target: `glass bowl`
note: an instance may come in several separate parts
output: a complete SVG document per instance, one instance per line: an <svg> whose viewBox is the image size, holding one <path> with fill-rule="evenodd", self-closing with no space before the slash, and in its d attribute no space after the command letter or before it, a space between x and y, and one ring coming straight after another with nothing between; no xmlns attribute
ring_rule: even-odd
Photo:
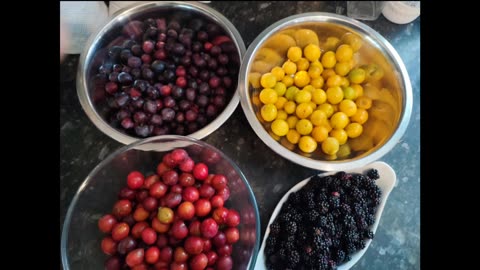
<svg viewBox="0 0 480 270"><path fill-rule="evenodd" d="M104 215L111 212L119 191L126 185L126 177L131 170L138 170L148 175L154 172L164 154L178 148L185 149L195 162L203 162L207 164L210 172L223 174L229 179L228 184L231 194L224 206L238 210L242 219L239 226L240 238L238 242L233 245L232 257L234 262L233 269L253 269L260 244L260 219L257 205L254 194L247 180L235 163L223 153L214 147L202 141L187 137L174 135L165 135L145 139L123 147L113 153L95 167L78 189L68 209L63 226L61 241L61 257L64 270L95 269L103 269L105 260L109 257L101 251L101 241L104 235L98 228L98 220Z"/></svg>

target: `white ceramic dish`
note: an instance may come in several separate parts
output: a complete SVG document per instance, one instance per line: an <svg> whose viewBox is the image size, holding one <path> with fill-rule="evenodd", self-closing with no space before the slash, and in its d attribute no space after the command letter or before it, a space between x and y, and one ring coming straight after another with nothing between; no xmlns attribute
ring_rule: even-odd
<svg viewBox="0 0 480 270"><path fill-rule="evenodd" d="M378 209L375 216L376 220L371 229L375 234L384 208L384 207L390 193L395 185L396 179L396 175L393 169L387 164L383 162L375 162L363 167L351 170L345 170L346 172L353 173L362 173L369 169L373 168L378 170L380 177L376 182L376 183L382 192L381 199ZM281 199L274 210L269 221L256 261L255 270L266 270L264 251L267 239L270 231L269 226L275 219L279 213L284 202L286 202L290 194L299 190L308 183L311 177L310 177L300 182L290 189ZM370 238L366 243L365 248L351 255L351 260L338 266L337 270L345 270L350 269L353 265L359 261L368 248L372 240ZM326 172L328 173L319 174L319 176L325 176L334 174L337 172Z"/></svg>

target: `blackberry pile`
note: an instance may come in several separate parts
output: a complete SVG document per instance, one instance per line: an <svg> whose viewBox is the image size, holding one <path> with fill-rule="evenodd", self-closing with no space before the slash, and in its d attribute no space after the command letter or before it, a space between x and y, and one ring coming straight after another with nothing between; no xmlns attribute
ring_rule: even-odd
<svg viewBox="0 0 480 270"><path fill-rule="evenodd" d="M364 248L366 240L374 237L370 227L375 221L375 214L380 201L381 191L375 183L379 177L378 170L372 169L363 174L351 174L343 172L339 172L334 175L322 177L316 176L312 177L306 186L299 191L291 194L275 220L270 226L270 233L267 240L265 250L267 269L273 270L298 269L336 269L338 265L350 260L352 253Z"/></svg>

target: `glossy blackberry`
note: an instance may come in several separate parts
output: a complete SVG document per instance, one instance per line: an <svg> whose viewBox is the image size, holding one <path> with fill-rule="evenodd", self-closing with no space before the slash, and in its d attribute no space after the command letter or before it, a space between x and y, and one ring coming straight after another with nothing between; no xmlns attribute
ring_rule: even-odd
<svg viewBox="0 0 480 270"><path fill-rule="evenodd" d="M266 242L265 252L267 255L268 256L274 254L275 252L277 242L277 238L269 235Z"/></svg>
<svg viewBox="0 0 480 270"><path fill-rule="evenodd" d="M342 263L345 259L345 252L342 250L341 249L337 250L334 254L335 262L338 264Z"/></svg>
<svg viewBox="0 0 480 270"><path fill-rule="evenodd" d="M360 250L365 248L365 246L366 246L364 241L359 241L355 243L355 246L356 250Z"/></svg>
<svg viewBox="0 0 480 270"><path fill-rule="evenodd" d="M355 226L356 224L354 218L350 215L346 215L345 217L344 215L344 219L343 223L346 228L351 228Z"/></svg>
<svg viewBox="0 0 480 270"><path fill-rule="evenodd" d="M331 260L329 260L328 263L328 269L336 269L336 265L335 261Z"/></svg>
<svg viewBox="0 0 480 270"><path fill-rule="evenodd" d="M324 193L317 193L315 196L315 200L317 204L321 204L319 203L326 201L328 198L326 194Z"/></svg>
<svg viewBox="0 0 480 270"><path fill-rule="evenodd" d="M342 213L346 215L346 214L350 214L351 213L351 209L349 205L345 203L343 203L340 205L340 209Z"/></svg>
<svg viewBox="0 0 480 270"><path fill-rule="evenodd" d="M301 203L300 201L300 197L298 192L294 192L289 195L288 201L295 206L299 205Z"/></svg>
<svg viewBox="0 0 480 270"><path fill-rule="evenodd" d="M297 224L300 222L302 222L302 214L299 212L295 210L294 209L292 216L292 220L296 222L297 222Z"/></svg>
<svg viewBox="0 0 480 270"><path fill-rule="evenodd" d="M375 238L374 237L374 233L371 231L365 231L364 234L364 238L371 239Z"/></svg>
<svg viewBox="0 0 480 270"><path fill-rule="evenodd" d="M320 203L319 210L320 214L324 214L328 213L329 209L329 205L328 201L322 201L324 202Z"/></svg>
<svg viewBox="0 0 480 270"><path fill-rule="evenodd" d="M286 231L288 235L293 235L295 234L297 230L297 226L296 222L292 221L290 221L286 223Z"/></svg>
<svg viewBox="0 0 480 270"><path fill-rule="evenodd" d="M356 222L357 228L361 230L364 230L368 228L368 225L364 218L362 217L363 218L358 218Z"/></svg>
<svg viewBox="0 0 480 270"><path fill-rule="evenodd" d="M282 248L280 248L279 253L280 256L284 258L285 258L287 254L286 249Z"/></svg>
<svg viewBox="0 0 480 270"><path fill-rule="evenodd" d="M320 216L319 221L319 225L324 228L327 226L328 222L327 218L325 217L327 216Z"/></svg>
<svg viewBox="0 0 480 270"><path fill-rule="evenodd" d="M280 233L281 227L280 229L280 224L277 221L273 222L270 226L270 235L278 235Z"/></svg>
<svg viewBox="0 0 480 270"><path fill-rule="evenodd" d="M362 192L356 187L352 189L351 190L351 197L357 200L360 200L362 197Z"/></svg>
<svg viewBox="0 0 480 270"><path fill-rule="evenodd" d="M319 256L315 262L317 268L315 269L319 269L324 270L328 269L328 262L327 258L326 258L322 256L320 258Z"/></svg>
<svg viewBox="0 0 480 270"><path fill-rule="evenodd" d="M316 206L314 198L314 194L312 191L308 191L306 192L305 192L300 195L302 200L302 202L308 209L312 209Z"/></svg>
<svg viewBox="0 0 480 270"><path fill-rule="evenodd" d="M339 197L333 196L329 198L329 204L331 209L335 209L340 207L340 201Z"/></svg>
<svg viewBox="0 0 480 270"><path fill-rule="evenodd" d="M377 170L375 169L370 169L367 173L367 175L370 179L375 180L379 179L379 174Z"/></svg>
<svg viewBox="0 0 480 270"><path fill-rule="evenodd" d="M318 212L319 211L314 210L310 210L308 213L308 221L314 223L316 223L317 222L320 215Z"/></svg>
<svg viewBox="0 0 480 270"><path fill-rule="evenodd" d="M280 217L280 221L284 222L285 223L289 222L290 220L291 222L292 217L290 212L285 212L283 213L282 213Z"/></svg>
<svg viewBox="0 0 480 270"><path fill-rule="evenodd" d="M302 246L307 244L309 238L305 230L300 229L297 231L296 238L297 245Z"/></svg>
<svg viewBox="0 0 480 270"><path fill-rule="evenodd" d="M299 264L300 260L300 256L297 250L290 250L288 253L288 266L292 268L293 270Z"/></svg>
<svg viewBox="0 0 480 270"><path fill-rule="evenodd" d="M315 251L322 251L328 248L328 247L321 235L314 235L313 238L313 246Z"/></svg>
<svg viewBox="0 0 480 270"><path fill-rule="evenodd" d="M375 218L373 214L369 214L367 215L365 220L366 220L368 226L370 226L374 224L375 222Z"/></svg>

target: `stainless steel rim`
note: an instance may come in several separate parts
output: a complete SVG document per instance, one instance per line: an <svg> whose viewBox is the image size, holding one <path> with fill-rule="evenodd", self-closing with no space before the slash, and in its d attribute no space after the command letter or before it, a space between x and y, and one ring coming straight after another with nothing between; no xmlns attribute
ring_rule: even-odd
<svg viewBox="0 0 480 270"><path fill-rule="evenodd" d="M248 121L256 133L265 144L278 154L287 159L295 163L312 169L329 171L350 169L363 166L379 159L387 153L394 147L405 132L411 117L413 97L411 84L409 76L405 66L401 58L391 44L377 32L368 26L356 20L340 15L322 12L310 12L291 16L278 21L267 28L260 34L256 38L249 47L242 61L239 75L241 106ZM330 22L340 24L361 33L367 34L392 60L392 63L396 69L400 71L401 83L403 87L404 95L402 105L404 109L401 115L398 126L395 132L383 146L367 156L345 161L326 161L316 160L302 156L289 150L281 145L271 137L258 120L255 114L250 100L248 76L248 72L252 63L249 63L250 58L256 54L260 44L262 44L273 34L279 30L287 26L292 26L307 22Z"/></svg>
<svg viewBox="0 0 480 270"><path fill-rule="evenodd" d="M111 126L95 111L91 100L88 94L86 77L86 64L90 62L96 46L100 37L104 34L114 25L117 20L122 20L128 17L128 15L137 12L160 6L165 7L173 7L188 10L195 10L209 17L223 27L228 34L233 37L233 41L238 49L240 56L240 60L244 56L246 49L241 35L232 23L220 13L208 6L197 2L190 2L168 1L164 2L159 1L155 2L147 2L133 6L117 11L109 20L106 24L98 28L90 37L80 58L77 74L77 93L82 107L89 118L99 130L122 144L130 144L140 139L125 134L117 130ZM239 91L240 79L239 77L237 88L230 101L223 111L215 120L196 132L187 136L197 139L202 139L216 130L229 118L236 108L239 102Z"/></svg>

